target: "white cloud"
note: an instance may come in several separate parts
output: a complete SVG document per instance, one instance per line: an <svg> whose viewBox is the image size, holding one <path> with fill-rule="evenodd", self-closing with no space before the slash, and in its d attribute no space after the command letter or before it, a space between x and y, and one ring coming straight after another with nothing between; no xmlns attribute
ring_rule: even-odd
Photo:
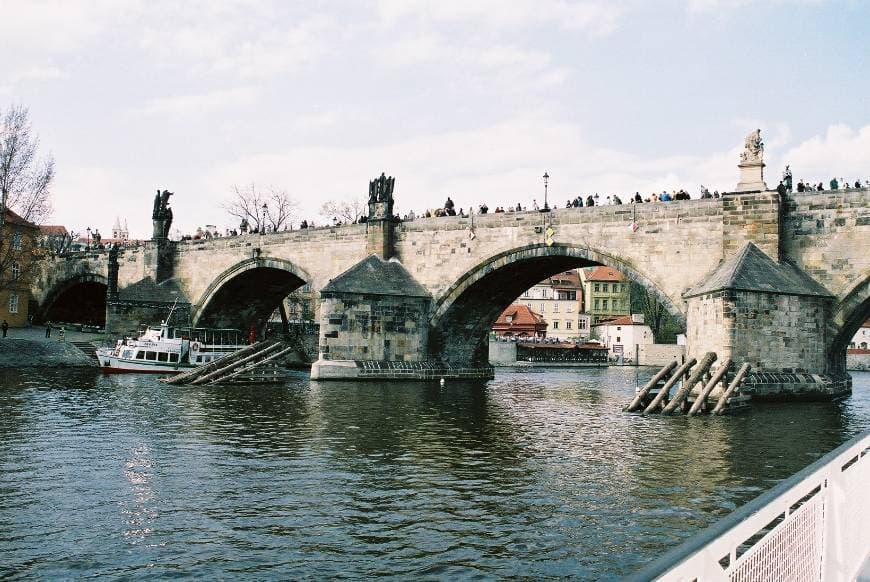
<svg viewBox="0 0 870 582"><path fill-rule="evenodd" d="M530 27L550 25L567 30L579 31L595 35L607 34L615 30L623 13L622 2L591 0L514 0L507 2L500 0L442 0L435 2L424 0L379 0L377 8L383 22L392 26L405 26L410 22L431 26L441 24L473 21L476 27L504 31L513 31Z"/></svg>
<svg viewBox="0 0 870 582"><path fill-rule="evenodd" d="M166 115L189 115L205 116L227 108L249 106L255 103L259 96L259 92L256 88L248 87L240 87L230 89L220 90L199 94L181 95L157 98L145 104L139 111L145 114Z"/></svg>
<svg viewBox="0 0 870 582"><path fill-rule="evenodd" d="M834 177L843 178L852 183L859 178L862 182L870 178L870 124L856 130L844 124L830 126L824 136L815 136L796 145L778 157L782 166L790 164L795 180L803 178L815 183L822 181L827 189L829 179Z"/></svg>

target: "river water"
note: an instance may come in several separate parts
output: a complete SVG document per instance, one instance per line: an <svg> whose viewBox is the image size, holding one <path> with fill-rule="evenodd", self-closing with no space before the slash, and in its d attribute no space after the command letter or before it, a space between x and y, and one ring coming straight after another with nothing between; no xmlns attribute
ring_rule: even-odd
<svg viewBox="0 0 870 582"><path fill-rule="evenodd" d="M639 383L655 370L614 369L500 371L488 384L317 383L301 372L279 387L170 387L149 376L102 376L92 371L0 371L0 578L59 578L150 579L155 577L300 578L494 579L503 577L612 579L632 571L870 426L870 373L855 373L854 396L840 403L756 404L748 414L720 418L644 417L620 413Z"/></svg>

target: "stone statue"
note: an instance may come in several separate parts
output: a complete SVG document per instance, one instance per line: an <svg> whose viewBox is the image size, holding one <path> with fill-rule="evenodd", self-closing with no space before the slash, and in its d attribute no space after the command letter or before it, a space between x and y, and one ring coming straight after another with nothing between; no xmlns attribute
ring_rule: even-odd
<svg viewBox="0 0 870 582"><path fill-rule="evenodd" d="M162 192L158 189L155 197L152 218L154 222L154 232L153 237L155 240L166 239L173 219L172 209L169 206L169 198L174 194L165 189Z"/></svg>
<svg viewBox="0 0 870 582"><path fill-rule="evenodd" d="M388 177L382 172L381 176L369 182L369 213L368 220L377 219L381 219L392 216L393 204L393 193L395 181L395 177Z"/></svg>
<svg viewBox="0 0 870 582"><path fill-rule="evenodd" d="M764 145L760 135L760 129L756 129L745 138L745 147L740 159L743 162L762 162Z"/></svg>
<svg viewBox="0 0 870 582"><path fill-rule="evenodd" d="M786 188L787 192L792 192L793 182L792 172L791 171L789 165L787 165L783 174L783 181Z"/></svg>

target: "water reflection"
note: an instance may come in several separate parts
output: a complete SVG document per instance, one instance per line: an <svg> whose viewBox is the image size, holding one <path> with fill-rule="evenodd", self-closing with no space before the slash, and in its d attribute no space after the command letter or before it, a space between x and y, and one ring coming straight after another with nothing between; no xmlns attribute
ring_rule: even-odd
<svg viewBox="0 0 870 582"><path fill-rule="evenodd" d="M838 404L756 405L750 413L736 417L694 418L627 415L620 411L649 372L617 369L507 371L485 385L450 382L446 385L318 383L299 373L279 387L172 387L150 377L96 375L91 371L0 371L0 576L65 577L96 575L126 577L193 575L205 577L369 577L389 575L407 578L522 577L613 578L630 571L870 425L870 374L856 375L854 397Z"/></svg>

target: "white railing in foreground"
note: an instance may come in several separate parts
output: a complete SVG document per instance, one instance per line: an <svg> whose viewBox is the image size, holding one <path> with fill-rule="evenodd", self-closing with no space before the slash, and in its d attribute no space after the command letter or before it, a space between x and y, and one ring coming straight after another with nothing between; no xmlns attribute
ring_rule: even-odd
<svg viewBox="0 0 870 582"><path fill-rule="evenodd" d="M870 430L838 448L695 536L630 577L629 580L706 581L779 581L786 580L843 581L854 580L864 562L870 555Z"/></svg>

